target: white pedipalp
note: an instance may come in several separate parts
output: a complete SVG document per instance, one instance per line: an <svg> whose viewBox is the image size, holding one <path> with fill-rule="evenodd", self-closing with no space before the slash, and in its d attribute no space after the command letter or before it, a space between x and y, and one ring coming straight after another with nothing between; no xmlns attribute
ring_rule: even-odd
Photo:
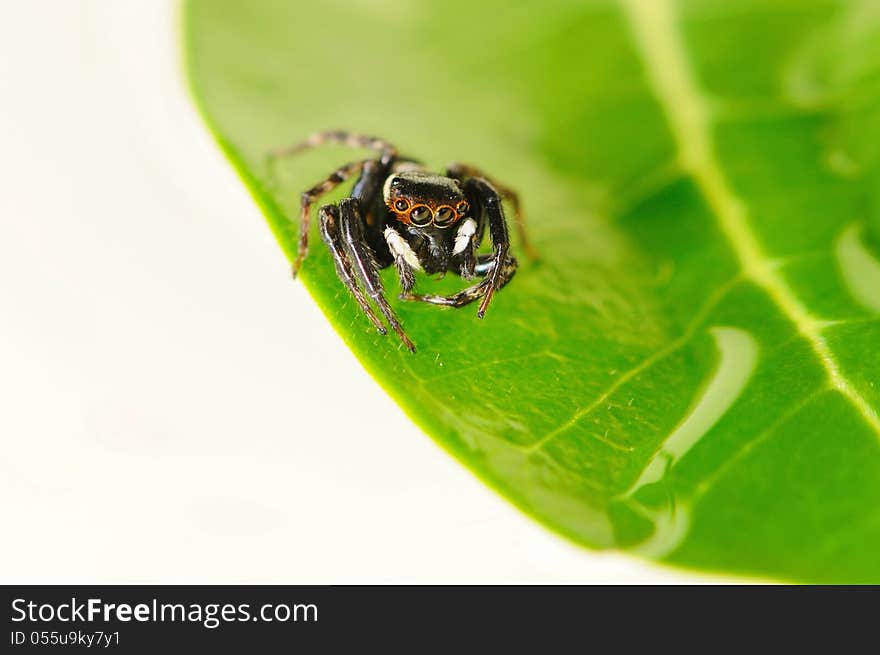
<svg viewBox="0 0 880 655"><path fill-rule="evenodd" d="M471 239L476 231L476 222L471 218L467 218L458 230L455 239L453 254L456 255L462 252L469 246Z"/></svg>
<svg viewBox="0 0 880 655"><path fill-rule="evenodd" d="M416 270L422 270L422 267L416 255L410 246L403 238L400 234L390 227L385 227L384 236L386 241L392 254L395 258L400 257L412 268Z"/></svg>

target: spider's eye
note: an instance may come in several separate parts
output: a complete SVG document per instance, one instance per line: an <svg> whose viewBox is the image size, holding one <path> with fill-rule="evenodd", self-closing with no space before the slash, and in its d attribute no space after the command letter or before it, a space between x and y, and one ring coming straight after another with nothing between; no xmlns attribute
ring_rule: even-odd
<svg viewBox="0 0 880 655"><path fill-rule="evenodd" d="M464 202L459 203L457 207L457 210L459 214L463 215L467 213L469 209L469 207L468 203L463 201Z"/></svg>
<svg viewBox="0 0 880 655"><path fill-rule="evenodd" d="M431 212L429 208L425 206L417 206L410 212L410 219L413 224L417 226L424 226L431 222Z"/></svg>
<svg viewBox="0 0 880 655"><path fill-rule="evenodd" d="M439 209L436 215L435 220L435 224L439 226L443 226L447 225L451 223L455 217L455 213L453 211L450 207L444 207Z"/></svg>
<svg viewBox="0 0 880 655"><path fill-rule="evenodd" d="M395 209L401 212L406 211L409 205L406 200L400 199L395 202L394 205Z"/></svg>

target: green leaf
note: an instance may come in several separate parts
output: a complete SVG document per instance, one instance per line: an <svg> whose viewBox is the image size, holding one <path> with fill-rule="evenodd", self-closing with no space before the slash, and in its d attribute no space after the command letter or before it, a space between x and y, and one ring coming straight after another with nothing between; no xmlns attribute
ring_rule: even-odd
<svg viewBox="0 0 880 655"><path fill-rule="evenodd" d="M669 0L609 2L324 2L189 0L185 12L186 57L192 90L210 127L262 207L287 256L294 255L298 193L356 155L336 148L308 153L270 177L263 158L268 150L330 127L377 134L438 168L452 159L476 164L521 192L542 262L525 262L480 322L473 308L450 310L393 302L420 351L412 356L393 337L378 336L340 284L316 232L301 278L363 364L417 423L475 473L523 510L570 539L590 547L624 549L686 567L815 582L880 582L880 278L878 184L880 180L880 12L877 2ZM462 282L419 279L418 287L446 292ZM396 296L393 270L385 273L390 296Z"/></svg>

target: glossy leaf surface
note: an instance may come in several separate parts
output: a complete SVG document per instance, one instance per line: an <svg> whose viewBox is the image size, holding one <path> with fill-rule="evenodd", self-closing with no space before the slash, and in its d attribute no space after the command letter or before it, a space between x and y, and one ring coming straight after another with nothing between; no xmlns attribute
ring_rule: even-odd
<svg viewBox="0 0 880 655"><path fill-rule="evenodd" d="M876 241L880 230L880 5L868 2L671 0L604 2L326 2L188 0L184 24L188 75L205 118L260 204L288 257L294 254L299 193L357 155L337 147L302 155L269 175L265 152L322 129L339 128L377 134L439 169L452 160L475 163L521 192L542 262L526 263L480 322L473 308L446 310L392 301L420 352L411 356L393 337L378 336L339 283L316 229L301 277L343 338L382 385L429 434L517 506L555 530L589 547L627 549L683 566L792 580L880 582L880 263ZM449 292L462 284L451 276L441 281L419 278L418 288ZM385 271L389 297L397 295L393 271Z"/></svg>

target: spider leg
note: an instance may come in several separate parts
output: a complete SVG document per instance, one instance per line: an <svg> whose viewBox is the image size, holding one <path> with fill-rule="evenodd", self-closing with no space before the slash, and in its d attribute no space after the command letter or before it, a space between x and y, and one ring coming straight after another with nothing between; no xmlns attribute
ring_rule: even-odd
<svg viewBox="0 0 880 655"><path fill-rule="evenodd" d="M515 260L508 257L510 245L507 226L498 192L485 180L481 178L469 178L464 183L465 189L470 191L479 202L484 213L488 220L488 226L494 250L492 257L493 265L487 272L486 277L481 284L485 285L485 290L477 313L478 319L483 317L496 290L502 286L506 281L502 281L502 274L508 267L508 261L513 262L514 270L516 266Z"/></svg>
<svg viewBox="0 0 880 655"><path fill-rule="evenodd" d="M372 309L358 284L351 266L351 262L346 254L339 227L339 215L338 208L334 205L325 205L319 209L320 229L322 238L330 251L335 263L338 276L351 293L364 313L374 325L380 334L386 335L387 331Z"/></svg>
<svg viewBox="0 0 880 655"><path fill-rule="evenodd" d="M339 202L342 236L354 264L354 268L369 295L377 305L389 324L404 344L411 352L415 352L415 346L403 329L397 317L384 295L384 290L378 272L378 267L374 255L364 241L363 228L363 222L357 200L353 198L345 198Z"/></svg>
<svg viewBox="0 0 880 655"><path fill-rule="evenodd" d="M397 155L397 149L391 143L375 137L337 130L314 133L304 140L293 145L274 149L268 153L269 159L275 159L292 156L303 151L317 147L324 144L336 144L343 145L353 148L364 148L373 150L381 154L381 159L385 164Z"/></svg>
<svg viewBox="0 0 880 655"><path fill-rule="evenodd" d="M453 307L461 307L485 296L489 285L488 277L481 282L449 296L407 294L399 296L404 300L424 302L437 305ZM501 288L509 282L515 274L518 264L516 259L509 257L501 268L496 288ZM487 276L491 272L495 265L494 255L480 255L475 268L475 274Z"/></svg>
<svg viewBox="0 0 880 655"><path fill-rule="evenodd" d="M525 218L518 193L511 188L499 182L476 167L456 162L450 165L447 170L447 176L464 181L467 178L482 178L497 190L501 197L510 201L513 207L515 221L519 238L524 251L529 258L535 262L540 257L528 238L525 222Z"/></svg>
<svg viewBox="0 0 880 655"><path fill-rule="evenodd" d="M308 250L308 243L311 207L320 197L334 189L340 184L360 172L369 160L360 160L351 162L339 168L325 179L301 194L301 204L298 253L292 267L292 274L295 278Z"/></svg>
<svg viewBox="0 0 880 655"><path fill-rule="evenodd" d="M488 274L494 265L494 255L490 254L482 254L477 256L477 260L474 271L476 276L484 277ZM513 267L514 271L518 267L518 263L515 258L509 257L508 262L513 262ZM512 277L513 273L509 275Z"/></svg>

